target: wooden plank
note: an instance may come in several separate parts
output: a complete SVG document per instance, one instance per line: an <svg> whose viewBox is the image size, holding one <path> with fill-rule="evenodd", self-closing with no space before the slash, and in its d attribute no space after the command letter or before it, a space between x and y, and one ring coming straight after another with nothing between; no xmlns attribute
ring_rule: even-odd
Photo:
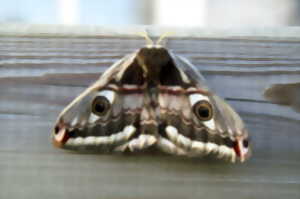
<svg viewBox="0 0 300 199"><path fill-rule="evenodd" d="M173 51L190 59L205 76L209 85L220 95L226 98L241 114L251 132L254 154L248 163L234 165L206 158L197 160L164 156L130 156L83 154L66 152L52 147L50 141L50 133L53 123L61 109L90 84L97 79L100 74L118 59L144 45L144 40L132 34L145 27L131 27L123 29L111 29L99 27L80 27L16 26L9 25L0 28L0 122L1 126L0 141L0 198L36 198L43 194L43 198L154 198L202 198L280 198L287 197L300 198L300 175L299 171L300 161L300 115L289 108L276 105L264 100L263 91L273 84L284 83L294 83L300 80L300 33L299 28L283 28L277 29L233 31L221 30L203 30L202 34L196 29L180 31L170 38L166 46ZM147 27L157 37L164 29L154 27Z"/></svg>

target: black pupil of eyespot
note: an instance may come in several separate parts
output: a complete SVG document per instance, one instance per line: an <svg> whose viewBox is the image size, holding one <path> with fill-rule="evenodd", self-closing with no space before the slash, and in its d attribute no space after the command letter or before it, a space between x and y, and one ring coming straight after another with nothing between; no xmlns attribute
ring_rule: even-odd
<svg viewBox="0 0 300 199"><path fill-rule="evenodd" d="M247 140L243 140L243 146L247 148L249 144L249 141Z"/></svg>
<svg viewBox="0 0 300 199"><path fill-rule="evenodd" d="M200 117L204 118L208 118L210 116L210 112L208 108L204 106L200 106L198 109L198 113Z"/></svg>
<svg viewBox="0 0 300 199"><path fill-rule="evenodd" d="M95 110L99 113L101 113L105 112L106 109L106 105L104 101L103 100L99 100L95 105Z"/></svg>

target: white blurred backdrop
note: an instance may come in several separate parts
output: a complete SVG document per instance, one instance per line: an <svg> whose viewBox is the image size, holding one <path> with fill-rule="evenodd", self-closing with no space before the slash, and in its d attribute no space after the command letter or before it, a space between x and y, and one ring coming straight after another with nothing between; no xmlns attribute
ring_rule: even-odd
<svg viewBox="0 0 300 199"><path fill-rule="evenodd" d="M217 27L224 26L295 26L300 24L300 1L296 0L183 0L87 0L10 0L1 0L0 13L0 22L5 23L55 24L69 24L108 25L151 24L171 26L215 26Z"/></svg>

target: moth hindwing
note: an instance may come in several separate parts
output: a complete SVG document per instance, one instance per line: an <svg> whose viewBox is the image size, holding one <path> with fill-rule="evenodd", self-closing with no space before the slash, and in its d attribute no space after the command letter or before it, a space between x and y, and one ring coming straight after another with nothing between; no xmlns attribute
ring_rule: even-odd
<svg viewBox="0 0 300 199"><path fill-rule="evenodd" d="M182 57L177 55L162 47L154 46L142 48L123 58L108 69L93 85L88 88L64 109L58 118L53 131L53 142L55 146L70 149L91 149L108 153L117 151L122 152L126 151L133 152L154 148L170 154L189 156L202 156L208 154L212 154L219 158L230 160L234 162L237 160L244 161L251 155L248 140L248 134L240 117L226 102L212 92L206 85L204 79L191 63Z"/></svg>

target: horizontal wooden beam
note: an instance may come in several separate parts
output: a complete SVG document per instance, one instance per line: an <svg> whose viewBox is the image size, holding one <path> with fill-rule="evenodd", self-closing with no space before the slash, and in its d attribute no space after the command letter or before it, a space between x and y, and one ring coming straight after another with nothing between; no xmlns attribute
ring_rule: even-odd
<svg viewBox="0 0 300 199"><path fill-rule="evenodd" d="M282 26L274 27L238 27L216 28L186 27L188 28L176 27L154 26L145 25L143 26L139 25L133 26L108 26L78 25L67 26L65 25L37 25L15 24L8 24L2 23L0 27L0 35L28 36L47 37L84 37L107 36L111 36L118 37L122 36L131 37L137 37L139 32L147 31L151 36L158 37L166 33L171 33L170 37L204 38L252 38L272 40L276 38L278 40L287 40L298 41L300 38L300 27L280 27Z"/></svg>

